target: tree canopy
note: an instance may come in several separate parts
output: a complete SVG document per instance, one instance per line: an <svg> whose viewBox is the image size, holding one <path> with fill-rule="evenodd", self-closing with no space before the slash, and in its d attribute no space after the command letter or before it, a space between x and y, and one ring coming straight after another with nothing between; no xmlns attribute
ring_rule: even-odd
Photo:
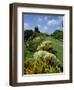
<svg viewBox="0 0 74 90"><path fill-rule="evenodd" d="M59 30L57 30L50 35L52 36L56 39L63 40L63 31Z"/></svg>

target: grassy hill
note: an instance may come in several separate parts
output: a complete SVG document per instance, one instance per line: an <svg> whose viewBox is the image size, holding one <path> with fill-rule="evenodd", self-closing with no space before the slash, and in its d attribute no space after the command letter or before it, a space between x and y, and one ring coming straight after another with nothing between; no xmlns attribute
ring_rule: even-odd
<svg viewBox="0 0 74 90"><path fill-rule="evenodd" d="M57 56L61 63L63 63L63 41L58 40L50 36L48 37L46 37L45 40L49 40L52 41L53 48L57 51Z"/></svg>
<svg viewBox="0 0 74 90"><path fill-rule="evenodd" d="M63 40L57 39L52 36L54 35L48 35L44 33L38 32L36 32L30 31L28 35L28 32L25 33L24 40L24 74L28 74L41 73L49 73L53 72L52 73L57 72L61 72L64 70L60 68L63 68ZM34 56L35 53L40 51L41 50L43 50L43 53L45 51L48 53L46 55L50 53L51 53L56 56L57 59L53 65L49 65L52 63L48 63L48 65L47 66L43 66L44 65L43 61L44 59L44 58L40 56L40 58L36 57L40 60L38 61L34 60L35 59ZM39 65L40 64L42 64L43 62L42 68L40 72L40 69L38 69ZM37 49L39 46L40 48L40 45L41 47L39 51ZM46 41L50 42L52 42L48 44L49 43L42 43L44 42L48 42ZM41 46L43 44L47 44L45 46ZM58 60L58 64L55 65L55 64ZM57 65L58 69L56 71L56 67ZM52 47L48 46L51 44ZM32 69L35 68L35 70ZM43 58L43 59L39 59L42 58ZM46 61L45 63L47 63ZM36 63L40 63L38 64ZM46 46L47 45L47 48ZM40 61L41 60L41 63Z"/></svg>

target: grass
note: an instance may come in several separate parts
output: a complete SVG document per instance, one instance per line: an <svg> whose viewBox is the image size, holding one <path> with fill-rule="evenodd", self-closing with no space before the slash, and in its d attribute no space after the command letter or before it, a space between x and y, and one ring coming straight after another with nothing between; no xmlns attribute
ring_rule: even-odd
<svg viewBox="0 0 74 90"><path fill-rule="evenodd" d="M51 37L46 37L45 40L49 40L52 41L53 48L57 51L57 54L56 54L61 64L63 64L63 41L62 41L55 39L54 38L50 36Z"/></svg>

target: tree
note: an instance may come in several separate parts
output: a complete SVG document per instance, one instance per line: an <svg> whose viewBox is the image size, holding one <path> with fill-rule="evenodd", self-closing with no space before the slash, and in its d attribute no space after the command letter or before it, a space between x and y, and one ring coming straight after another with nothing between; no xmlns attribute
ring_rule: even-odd
<svg viewBox="0 0 74 90"><path fill-rule="evenodd" d="M35 32L40 33L38 26L35 27Z"/></svg>
<svg viewBox="0 0 74 90"><path fill-rule="evenodd" d="M33 35L33 30L24 30L24 40L28 40L29 37Z"/></svg>

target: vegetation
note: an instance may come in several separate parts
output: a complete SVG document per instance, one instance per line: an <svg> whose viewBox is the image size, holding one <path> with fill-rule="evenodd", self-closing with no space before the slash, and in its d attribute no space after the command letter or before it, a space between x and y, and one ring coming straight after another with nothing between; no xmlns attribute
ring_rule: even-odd
<svg viewBox="0 0 74 90"><path fill-rule="evenodd" d="M24 74L38 74L42 73L40 74L45 73L58 73L63 72L63 31L57 30L50 35L40 32L38 27L35 27L34 31L32 30L25 30L24 33Z"/></svg>
<svg viewBox="0 0 74 90"><path fill-rule="evenodd" d="M50 35L52 36L56 39L61 40L63 40L63 31L59 30L57 30L52 34Z"/></svg>

